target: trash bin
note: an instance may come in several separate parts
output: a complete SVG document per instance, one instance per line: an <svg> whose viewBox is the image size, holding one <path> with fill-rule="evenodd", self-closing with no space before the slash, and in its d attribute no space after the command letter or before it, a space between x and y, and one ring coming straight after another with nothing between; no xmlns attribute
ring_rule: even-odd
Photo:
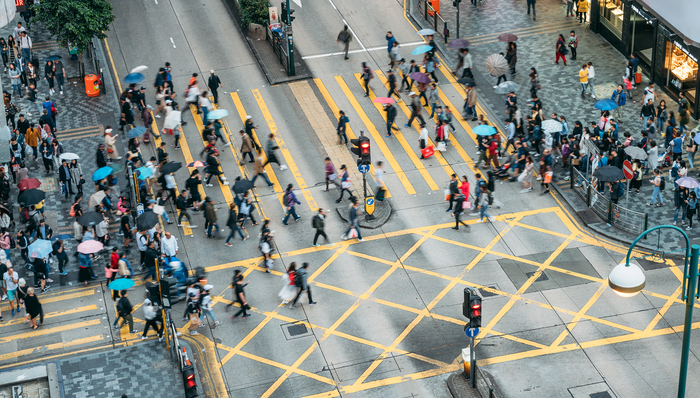
<svg viewBox="0 0 700 398"><path fill-rule="evenodd" d="M97 83L98 78L95 74L90 74L85 76L84 80L85 84L85 88L87 96L91 97L95 97L100 95L100 87Z"/></svg>
<svg viewBox="0 0 700 398"><path fill-rule="evenodd" d="M470 349L469 347L462 349L462 357L464 369L464 375L468 378L470 378L471 374L471 356Z"/></svg>

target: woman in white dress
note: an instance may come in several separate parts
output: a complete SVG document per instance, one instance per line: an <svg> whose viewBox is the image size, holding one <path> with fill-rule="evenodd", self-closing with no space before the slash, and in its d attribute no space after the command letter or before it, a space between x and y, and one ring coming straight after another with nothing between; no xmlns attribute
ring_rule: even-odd
<svg viewBox="0 0 700 398"><path fill-rule="evenodd" d="M292 262L286 272L282 276L282 280L284 285L278 295L282 299L282 303L286 305L294 298L297 292L296 286L294 282L296 274L296 266L295 262Z"/></svg>

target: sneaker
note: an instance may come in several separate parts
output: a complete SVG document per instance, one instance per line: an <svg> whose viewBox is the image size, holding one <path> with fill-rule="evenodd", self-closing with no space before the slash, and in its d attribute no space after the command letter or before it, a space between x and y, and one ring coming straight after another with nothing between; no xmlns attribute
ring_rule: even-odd
<svg viewBox="0 0 700 398"><path fill-rule="evenodd" d="M498 88L498 85L494 85L493 88L496 89Z"/></svg>
<svg viewBox="0 0 700 398"><path fill-rule="evenodd" d="M129 333L133 334L137 334L139 331L134 329L134 330Z"/></svg>
<svg viewBox="0 0 700 398"><path fill-rule="evenodd" d="M217 326L221 324L221 322L220 321L216 321L214 325L218 325Z"/></svg>
<svg viewBox="0 0 700 398"><path fill-rule="evenodd" d="M316 302L310 302L309 305L315 305L318 303Z"/></svg>
<svg viewBox="0 0 700 398"><path fill-rule="evenodd" d="M225 246L230 247L234 246L230 243L225 243Z"/></svg>
<svg viewBox="0 0 700 398"><path fill-rule="evenodd" d="M146 336L142 336L142 340L145 340L149 337Z"/></svg>
<svg viewBox="0 0 700 398"><path fill-rule="evenodd" d="M208 187L212 187L213 185L214 184L207 183L206 186Z"/></svg>
<svg viewBox="0 0 700 398"><path fill-rule="evenodd" d="M11 312L11 316L14 317L15 313L15 309L13 308Z"/></svg>
<svg viewBox="0 0 700 398"><path fill-rule="evenodd" d="M171 220L167 221L167 224L171 224L175 223Z"/></svg>
<svg viewBox="0 0 700 398"><path fill-rule="evenodd" d="M3 301L7 299L7 295L2 295L2 299L1 300Z"/></svg>
<svg viewBox="0 0 700 398"><path fill-rule="evenodd" d="M198 326L201 328L207 326L203 323L202 323Z"/></svg>
<svg viewBox="0 0 700 398"><path fill-rule="evenodd" d="M522 193L526 193L530 191L526 188L524 189L523 189L519 192Z"/></svg>
<svg viewBox="0 0 700 398"><path fill-rule="evenodd" d="M676 220L675 222L674 220L673 225L676 226L677 224Z"/></svg>
<svg viewBox="0 0 700 398"><path fill-rule="evenodd" d="M190 331L189 334L192 335L197 335L200 334L196 331Z"/></svg>
<svg viewBox="0 0 700 398"><path fill-rule="evenodd" d="M158 114L154 117L159 118L160 118L162 117Z"/></svg>
<svg viewBox="0 0 700 398"><path fill-rule="evenodd" d="M317 247L321 245L318 244L313 244L313 247Z"/></svg>
<svg viewBox="0 0 700 398"><path fill-rule="evenodd" d="M689 226L685 229L688 230L692 230L692 227Z"/></svg>
<svg viewBox="0 0 700 398"><path fill-rule="evenodd" d="M188 318L187 317L183 317L182 320L182 321L186 321Z"/></svg>
<svg viewBox="0 0 700 398"><path fill-rule="evenodd" d="M163 340L163 336L160 336L159 338L159 342L162 342Z"/></svg>
<svg viewBox="0 0 700 398"><path fill-rule="evenodd" d="M252 315L253 314L246 314L248 315L243 315L242 318L244 319Z"/></svg>
<svg viewBox="0 0 700 398"><path fill-rule="evenodd" d="M227 181L223 181L225 182L221 185L228 186L229 184L229 182Z"/></svg>
<svg viewBox="0 0 700 398"><path fill-rule="evenodd" d="M485 221L482 219L480 219L475 222L479 223L483 223Z"/></svg>
<svg viewBox="0 0 700 398"><path fill-rule="evenodd" d="M297 307L293 304L288 307L293 309Z"/></svg>
<svg viewBox="0 0 700 398"><path fill-rule="evenodd" d="M62 272L59 274L64 276L69 274L68 273L64 271L65 272Z"/></svg>
<svg viewBox="0 0 700 398"><path fill-rule="evenodd" d="M46 286L42 291L44 293L45 293L49 290L50 286Z"/></svg>
<svg viewBox="0 0 700 398"><path fill-rule="evenodd" d="M357 240L360 242L365 242L365 239L361 238Z"/></svg>
<svg viewBox="0 0 700 398"><path fill-rule="evenodd" d="M656 207L660 207L663 206L663 203L660 203L656 204Z"/></svg>
<svg viewBox="0 0 700 398"><path fill-rule="evenodd" d="M287 166L285 165L280 165L279 170L286 170L287 168Z"/></svg>
<svg viewBox="0 0 700 398"><path fill-rule="evenodd" d="M63 91L60 91L60 94L63 95L64 94Z"/></svg>

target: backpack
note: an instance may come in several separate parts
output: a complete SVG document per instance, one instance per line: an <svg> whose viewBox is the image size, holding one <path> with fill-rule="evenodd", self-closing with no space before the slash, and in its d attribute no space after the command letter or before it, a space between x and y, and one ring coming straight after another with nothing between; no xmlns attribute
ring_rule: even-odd
<svg viewBox="0 0 700 398"><path fill-rule="evenodd" d="M50 109L52 116L54 116L58 114L57 110L53 101L50 102L51 106Z"/></svg>
<svg viewBox="0 0 700 398"><path fill-rule="evenodd" d="M72 205L70 211L70 217L74 217L76 216L75 207L78 204L76 203Z"/></svg>
<svg viewBox="0 0 700 398"><path fill-rule="evenodd" d="M285 206L290 206L292 203L292 199L291 195L292 191L289 191L284 197L283 201Z"/></svg>
<svg viewBox="0 0 700 398"><path fill-rule="evenodd" d="M10 241L10 248L16 248L16 242L14 238L10 235L9 237Z"/></svg>
<svg viewBox="0 0 700 398"><path fill-rule="evenodd" d="M671 177L675 179L678 177L678 167L674 166L671 170Z"/></svg>
<svg viewBox="0 0 700 398"><path fill-rule="evenodd" d="M621 198L625 193L625 188L623 184L621 183L618 184L617 194L618 198Z"/></svg>
<svg viewBox="0 0 700 398"><path fill-rule="evenodd" d="M302 288L303 286L303 278L300 272L296 272L294 279L294 283L296 287Z"/></svg>
<svg viewBox="0 0 700 398"><path fill-rule="evenodd" d="M659 177L661 178L659 187L662 192L665 188L665 178L663 177Z"/></svg>

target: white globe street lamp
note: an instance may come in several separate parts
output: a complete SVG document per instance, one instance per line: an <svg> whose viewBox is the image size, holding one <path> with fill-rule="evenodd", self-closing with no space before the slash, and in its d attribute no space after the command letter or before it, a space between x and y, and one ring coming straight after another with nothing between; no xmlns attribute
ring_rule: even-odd
<svg viewBox="0 0 700 398"><path fill-rule="evenodd" d="M645 286L645 276L638 264L632 262L628 263L623 262L614 267L608 278L609 285L614 292L622 297L632 297L639 293Z"/></svg>

